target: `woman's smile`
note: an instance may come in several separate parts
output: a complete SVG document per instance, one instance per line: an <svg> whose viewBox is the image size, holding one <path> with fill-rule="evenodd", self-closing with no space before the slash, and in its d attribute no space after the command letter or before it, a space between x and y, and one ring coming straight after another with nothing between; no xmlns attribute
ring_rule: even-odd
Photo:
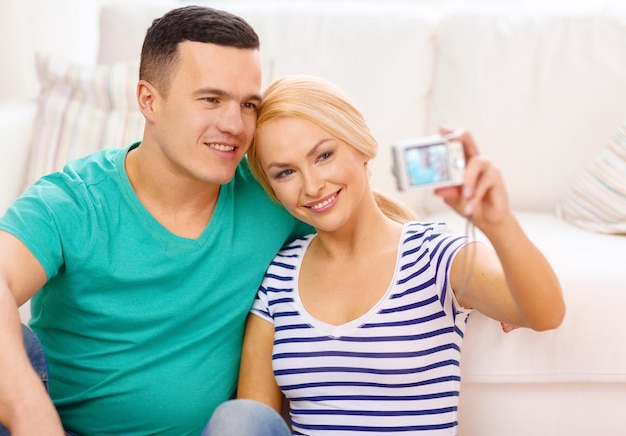
<svg viewBox="0 0 626 436"><path fill-rule="evenodd" d="M331 208L336 202L338 196L341 190L325 197L318 201L308 203L303 206L310 209L316 212L322 212L327 210Z"/></svg>

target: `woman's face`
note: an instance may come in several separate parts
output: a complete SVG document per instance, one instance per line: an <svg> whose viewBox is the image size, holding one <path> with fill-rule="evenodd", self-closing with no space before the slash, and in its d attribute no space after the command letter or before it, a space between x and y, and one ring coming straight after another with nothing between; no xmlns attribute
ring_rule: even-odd
<svg viewBox="0 0 626 436"><path fill-rule="evenodd" d="M339 229L351 220L360 205L365 192L369 193L367 170L365 163L369 160L366 156L348 144L336 138L323 129L308 121L295 118L278 118L264 124L257 129L256 145L261 167L265 173L276 196L291 214L321 231L331 232Z"/></svg>

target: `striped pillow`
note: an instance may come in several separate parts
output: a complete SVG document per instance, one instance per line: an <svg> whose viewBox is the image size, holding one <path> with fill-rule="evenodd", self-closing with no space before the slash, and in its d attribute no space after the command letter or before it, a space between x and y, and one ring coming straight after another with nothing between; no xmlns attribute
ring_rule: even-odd
<svg viewBox="0 0 626 436"><path fill-rule="evenodd" d="M67 161L78 158L103 148L122 147L142 138L144 119L138 108L135 94L138 77L138 63L120 63L108 66L79 66L47 56L37 56L37 70L41 88L39 96L37 118L33 135L26 184L28 186L42 175L61 169Z"/></svg>
<svg viewBox="0 0 626 436"><path fill-rule="evenodd" d="M626 120L612 137L602 152L577 179L565 198L556 210L559 216L566 221L583 228L596 232L612 234L626 234Z"/></svg>

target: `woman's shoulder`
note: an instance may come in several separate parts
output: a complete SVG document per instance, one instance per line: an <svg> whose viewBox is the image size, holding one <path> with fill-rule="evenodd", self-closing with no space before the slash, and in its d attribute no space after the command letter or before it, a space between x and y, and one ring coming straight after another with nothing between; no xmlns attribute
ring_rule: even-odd
<svg viewBox="0 0 626 436"><path fill-rule="evenodd" d="M411 221L405 224L403 234L406 236L416 238L427 235L440 234L454 234L453 230L452 230L447 223L439 221Z"/></svg>
<svg viewBox="0 0 626 436"><path fill-rule="evenodd" d="M311 241L316 235L315 233L311 233L295 239L291 241L286 243L281 249L277 255L278 258L280 256L285 257L300 257L303 255Z"/></svg>

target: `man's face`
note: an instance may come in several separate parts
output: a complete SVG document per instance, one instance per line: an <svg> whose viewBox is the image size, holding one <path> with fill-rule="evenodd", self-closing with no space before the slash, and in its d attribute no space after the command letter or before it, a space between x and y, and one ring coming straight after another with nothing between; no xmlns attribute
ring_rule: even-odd
<svg viewBox="0 0 626 436"><path fill-rule="evenodd" d="M187 41L179 44L179 62L174 66L166 96L158 93L155 100L154 123L154 137L168 167L176 173L212 184L223 184L230 181L238 164L248 149L254 133L256 123L257 107L260 101L261 73L260 55L257 50L226 47L213 44Z"/></svg>

